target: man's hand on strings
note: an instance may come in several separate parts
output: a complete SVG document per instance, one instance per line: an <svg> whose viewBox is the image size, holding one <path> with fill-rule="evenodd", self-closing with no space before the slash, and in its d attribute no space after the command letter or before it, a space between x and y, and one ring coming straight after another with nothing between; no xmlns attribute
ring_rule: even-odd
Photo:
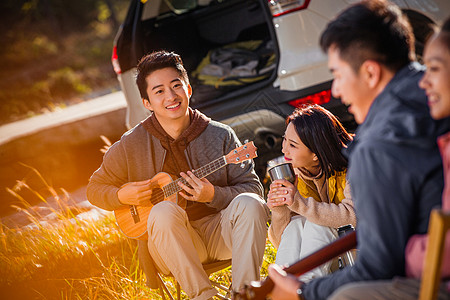
<svg viewBox="0 0 450 300"><path fill-rule="evenodd" d="M270 277L274 283L274 287L271 293L271 299L276 300L298 300L299 298L297 291L299 288L303 286L303 282L299 281L295 276L291 274L287 274L283 269L283 268L275 264L271 264L268 268L268 273Z"/></svg>
<svg viewBox="0 0 450 300"><path fill-rule="evenodd" d="M190 170L186 173L182 172L180 174L190 186L185 184L180 181L178 182L179 186L185 191L181 191L179 194L186 199L191 201L202 202L208 203L212 201L214 196L214 186L205 178L200 179L194 175Z"/></svg>
<svg viewBox="0 0 450 300"><path fill-rule="evenodd" d="M132 205L148 205L152 192L152 188L151 179L135 182L130 182L123 185L119 190L117 194L120 202L123 204Z"/></svg>

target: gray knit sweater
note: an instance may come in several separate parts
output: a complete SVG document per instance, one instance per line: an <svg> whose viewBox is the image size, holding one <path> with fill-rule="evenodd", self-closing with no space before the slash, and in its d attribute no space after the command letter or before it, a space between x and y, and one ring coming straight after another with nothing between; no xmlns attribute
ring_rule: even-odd
<svg viewBox="0 0 450 300"><path fill-rule="evenodd" d="M114 210L121 206L116 193L124 183L139 181L151 178L157 173L161 171L164 162L166 151L157 139L151 135L139 124L122 136L120 140L112 145L105 155L102 165L91 177L87 189L88 200L95 205L106 210ZM245 192L252 192L262 196L263 188L253 168L253 162L246 162L244 168L233 164L227 166L206 177L215 187L215 197L209 205L220 210L226 208L232 199L239 194ZM189 163L194 170L218 158L229 153L240 143L233 130L228 126L212 120L203 133L188 145L185 154Z"/></svg>

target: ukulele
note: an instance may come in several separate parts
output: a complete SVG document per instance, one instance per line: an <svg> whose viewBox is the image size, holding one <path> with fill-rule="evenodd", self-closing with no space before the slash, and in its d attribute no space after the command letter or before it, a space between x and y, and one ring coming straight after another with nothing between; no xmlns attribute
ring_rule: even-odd
<svg viewBox="0 0 450 300"><path fill-rule="evenodd" d="M164 172L160 172L151 178L152 194L147 205L126 205L113 211L118 225L121 230L127 237L137 239L147 240L147 220L153 206L162 201L170 201L176 203L185 209L186 200L178 202L178 192L183 189L177 183L181 182L187 185L189 184L181 177L175 180L172 179L172 176ZM196 177L200 179L209 175L220 169L228 164L240 164L247 160L257 157L256 148L252 141L245 144L231 151L226 155L219 158L209 163L204 166L192 171Z"/></svg>

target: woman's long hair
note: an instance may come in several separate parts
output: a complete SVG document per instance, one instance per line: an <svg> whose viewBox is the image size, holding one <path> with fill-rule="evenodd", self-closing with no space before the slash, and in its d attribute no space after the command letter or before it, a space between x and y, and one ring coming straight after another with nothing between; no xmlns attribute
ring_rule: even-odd
<svg viewBox="0 0 450 300"><path fill-rule="evenodd" d="M347 158L343 155L342 150L353 140L353 136L348 133L336 117L329 111L318 105L305 105L295 110L291 115L287 117L286 124L292 123L299 137L305 146L307 146L318 158L319 164L327 179L336 172L343 171L347 168L348 162Z"/></svg>
<svg viewBox="0 0 450 300"><path fill-rule="evenodd" d="M449 51L450 49L450 17L446 19L439 33L444 42L448 49Z"/></svg>

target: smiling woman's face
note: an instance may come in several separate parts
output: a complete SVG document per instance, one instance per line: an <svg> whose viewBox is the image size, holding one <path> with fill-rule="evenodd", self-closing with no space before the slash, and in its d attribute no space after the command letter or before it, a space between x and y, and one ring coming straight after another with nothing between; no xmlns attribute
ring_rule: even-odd
<svg viewBox="0 0 450 300"><path fill-rule="evenodd" d="M317 169L318 165L318 159L316 155L302 142L297 133L293 124L289 123L287 127L283 141L282 147L282 151L285 157L285 160L291 163L294 168L304 168L313 173Z"/></svg>
<svg viewBox="0 0 450 300"><path fill-rule="evenodd" d="M428 104L430 108L430 114L435 119L442 119L450 116L450 44L449 46L450 37L448 33L441 33L436 36L433 36L427 44L424 53L424 62L427 68L425 73L419 84L420 87L425 90L428 98ZM447 35L444 39L443 35Z"/></svg>

